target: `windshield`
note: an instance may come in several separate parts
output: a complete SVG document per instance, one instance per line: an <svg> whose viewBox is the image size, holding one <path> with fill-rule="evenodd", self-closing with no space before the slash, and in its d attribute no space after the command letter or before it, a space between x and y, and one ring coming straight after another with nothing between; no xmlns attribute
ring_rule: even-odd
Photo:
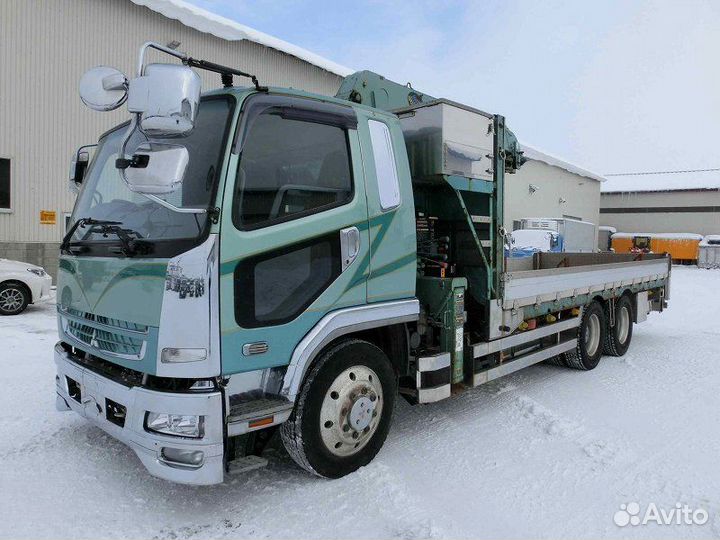
<svg viewBox="0 0 720 540"><path fill-rule="evenodd" d="M121 144L127 129L127 124L118 127L101 138L93 160L89 167L73 213L72 224L81 218L117 222L119 227L132 231L134 237L151 242L161 240L198 239L205 230L208 214L179 213L166 208L142 195L131 191L123 181L115 164ZM207 209L213 202L234 100L227 96L203 98L199 108L194 128L188 136L162 140L184 145L188 150L190 158L183 182L177 191L160 197L175 206ZM99 227L84 226L77 229L72 237L71 243L118 242L117 236L104 234ZM131 138L127 147L127 153L131 154L136 147L148 139L137 130Z"/></svg>

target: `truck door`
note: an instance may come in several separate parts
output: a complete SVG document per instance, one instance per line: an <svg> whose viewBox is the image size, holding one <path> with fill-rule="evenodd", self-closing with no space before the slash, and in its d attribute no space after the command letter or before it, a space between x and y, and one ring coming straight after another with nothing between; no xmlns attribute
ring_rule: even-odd
<svg viewBox="0 0 720 540"><path fill-rule="evenodd" d="M223 373L227 374L287 364L297 343L329 311L365 303L369 247L365 185L361 163L356 114L351 107L291 96L257 94L248 98L244 104L234 152L235 178L229 181L224 194L220 249L221 267L220 320Z"/></svg>

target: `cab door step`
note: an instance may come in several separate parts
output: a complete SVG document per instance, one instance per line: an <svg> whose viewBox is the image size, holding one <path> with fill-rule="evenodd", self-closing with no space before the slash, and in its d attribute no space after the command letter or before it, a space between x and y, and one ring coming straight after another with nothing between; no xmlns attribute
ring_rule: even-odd
<svg viewBox="0 0 720 540"><path fill-rule="evenodd" d="M400 392L405 395L411 403L433 403L450 397L451 393L451 358L450 353L439 353L435 354L427 354L417 358L416 379L414 388L401 388Z"/></svg>
<svg viewBox="0 0 720 540"><path fill-rule="evenodd" d="M274 397L264 397L231 405L227 419L229 436L234 436L280 424L289 418L293 408L293 403L284 398Z"/></svg>
<svg viewBox="0 0 720 540"><path fill-rule="evenodd" d="M268 463L268 460L259 456L253 455L248 455L228 462L228 474L233 475L245 473L257 469L265 467Z"/></svg>

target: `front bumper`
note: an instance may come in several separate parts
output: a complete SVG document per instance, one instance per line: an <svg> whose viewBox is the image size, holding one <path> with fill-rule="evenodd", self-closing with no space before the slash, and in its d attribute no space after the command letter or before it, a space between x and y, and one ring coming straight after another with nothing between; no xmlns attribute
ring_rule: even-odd
<svg viewBox="0 0 720 540"><path fill-rule="evenodd" d="M47 300L51 297L52 277L47 274L41 277L34 276L30 279L26 280L31 290L32 303L36 304Z"/></svg>
<svg viewBox="0 0 720 540"><path fill-rule="evenodd" d="M57 394L56 402L58 410L73 410L131 448L153 476L180 483L202 485L221 483L224 479L222 396L220 392L204 393L174 393L155 391L137 387L128 387L100 375L74 362L71 355L58 343L55 347L54 355L57 368L56 388ZM204 435L200 440L170 436L145 431L145 416L147 411L162 413L197 415L204 416ZM204 452L200 466L191 466L169 461L162 454L163 448ZM125 406L125 417L122 423L112 413L112 403ZM77 398L78 387L80 391L80 400L71 396L69 385L73 385L73 393Z"/></svg>

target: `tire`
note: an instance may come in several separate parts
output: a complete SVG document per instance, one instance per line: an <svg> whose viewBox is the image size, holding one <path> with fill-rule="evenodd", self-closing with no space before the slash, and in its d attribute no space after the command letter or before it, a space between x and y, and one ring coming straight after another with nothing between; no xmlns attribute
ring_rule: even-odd
<svg viewBox="0 0 720 540"><path fill-rule="evenodd" d="M350 339L339 342L321 355L308 374L289 420L282 425L280 431L285 448L296 463L308 471L325 478L340 478L369 463L379 451L385 440L390 427L397 390L396 378L390 362L381 349L371 343L357 339ZM349 426L353 422L355 429Z"/></svg>
<svg viewBox="0 0 720 540"><path fill-rule="evenodd" d="M576 349L562 354L563 363L568 367L581 370L591 370L597 367L603 353L603 344L605 340L606 328L606 319L604 309L599 302L593 301L584 308L582 320L577 333L577 344Z"/></svg>
<svg viewBox="0 0 720 540"><path fill-rule="evenodd" d="M5 282L0 285L0 315L17 315L23 312L31 301L30 292L24 284L17 282Z"/></svg>
<svg viewBox="0 0 720 540"><path fill-rule="evenodd" d="M607 307L607 315L606 324L607 330L603 346L603 352L608 355L619 357L623 356L627 351L632 340L634 313L632 302L629 296L625 295L619 298L615 303L615 310L614 317L615 325L610 328L609 317L610 303Z"/></svg>

